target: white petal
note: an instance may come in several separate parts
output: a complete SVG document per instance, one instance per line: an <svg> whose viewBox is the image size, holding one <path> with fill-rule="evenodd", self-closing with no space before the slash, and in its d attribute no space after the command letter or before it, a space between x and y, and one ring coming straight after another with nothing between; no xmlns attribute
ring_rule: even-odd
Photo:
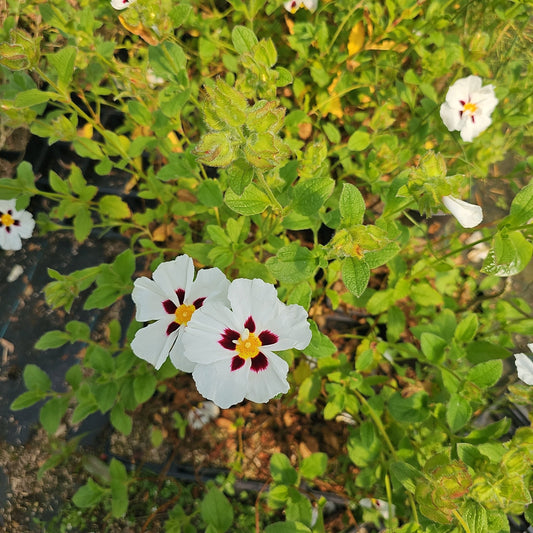
<svg viewBox="0 0 533 533"><path fill-rule="evenodd" d="M11 231L8 233L4 227L0 227L0 248L7 250L12 250L16 251L22 249L22 243L19 235L15 231Z"/></svg>
<svg viewBox="0 0 533 533"><path fill-rule="evenodd" d="M533 343L529 343L531 344L527 344L528 347L531 352L533 352Z"/></svg>
<svg viewBox="0 0 533 533"><path fill-rule="evenodd" d="M252 316L258 329L266 329L266 325L273 317L277 315L279 302L275 287L271 284L267 283L260 279L246 279L240 278L233 281L228 290L228 297L237 320L243 324L249 316Z"/></svg>
<svg viewBox="0 0 533 533"><path fill-rule="evenodd" d="M126 8L133 3L134 3L135 0L111 0L111 4L114 9L121 10Z"/></svg>
<svg viewBox="0 0 533 533"><path fill-rule="evenodd" d="M445 125L449 131L454 131L460 129L461 117L460 110L455 109L450 106L448 102L446 102L441 105L440 110L440 115Z"/></svg>
<svg viewBox="0 0 533 533"><path fill-rule="evenodd" d="M288 12L295 13L299 8L299 0L289 0L283 3L284 7Z"/></svg>
<svg viewBox="0 0 533 533"><path fill-rule="evenodd" d="M14 199L10 199L8 200L0 200L0 212L4 213L10 210L15 210L16 206L16 200Z"/></svg>
<svg viewBox="0 0 533 533"><path fill-rule="evenodd" d="M318 0L303 0L303 3L306 8L311 11L315 11L316 9L318 4Z"/></svg>
<svg viewBox="0 0 533 533"><path fill-rule="evenodd" d="M196 363L192 362L185 356L185 352L183 342L183 336L185 331L188 327L181 327L178 329L178 333L176 341L172 347L169 354L171 360L174 366L178 369L184 372L191 373L196 365Z"/></svg>
<svg viewBox="0 0 533 533"><path fill-rule="evenodd" d="M284 350L294 348L301 350L307 347L311 339L312 335L309 324L307 321L307 313L303 307L295 304L288 306L280 302L280 306L279 313L276 319L267 324L269 330L278 335L278 342L270 346L269 349L274 350Z"/></svg>
<svg viewBox="0 0 533 533"><path fill-rule="evenodd" d="M136 306L136 321L143 322L159 319L165 317L172 317L165 310L162 303L170 298L177 306L179 303L175 294L167 294L152 280L146 277L142 277L135 280L134 284L134 288L132 292L132 298Z"/></svg>
<svg viewBox="0 0 533 533"><path fill-rule="evenodd" d="M220 408L225 409L240 402L244 399L247 386L248 377L250 366L250 359L239 370L231 371L231 359L207 365L197 364L192 374L199 393L207 399L211 400Z"/></svg>
<svg viewBox="0 0 533 533"><path fill-rule="evenodd" d="M258 403L265 403L275 396L281 393L286 394L290 387L286 378L288 371L288 366L286 362L278 356L274 354L265 352L264 353L268 360L268 365L265 369L258 372L250 371L248 375L248 385L245 396L249 400Z"/></svg>
<svg viewBox="0 0 533 533"><path fill-rule="evenodd" d="M517 370L518 378L528 385L533 385L533 361L523 353L517 353L519 354L514 354L515 358L515 362ZM531 349L532 345L528 345Z"/></svg>
<svg viewBox="0 0 533 533"><path fill-rule="evenodd" d="M223 304L228 305L227 293L230 283L222 271L217 268L199 270L196 277L185 297L185 303L190 304L200 298L205 298L210 301L219 301Z"/></svg>
<svg viewBox="0 0 533 533"><path fill-rule="evenodd" d="M444 204L447 208L463 227L470 228L477 226L483 219L483 215L481 207L450 196L444 196L442 199Z"/></svg>
<svg viewBox="0 0 533 533"><path fill-rule="evenodd" d="M492 122L491 117L476 113L474 116L474 122L471 117L466 117L460 129L461 130L460 135L464 142L472 142L472 140L488 128Z"/></svg>
<svg viewBox="0 0 533 533"><path fill-rule="evenodd" d="M27 211L20 211L16 212L14 218L19 220L21 226L17 226L16 229L19 234L21 238L30 238L32 235L35 226L35 222L33 218L32 214Z"/></svg>
<svg viewBox="0 0 533 533"><path fill-rule="evenodd" d="M175 258L175 260L162 263L157 267L152 276L153 279L169 299L172 294L175 298L175 290L182 289L187 294L190 289L194 276L194 265L192 259L186 255L180 255ZM172 301L178 302L177 299Z"/></svg>
<svg viewBox="0 0 533 533"><path fill-rule="evenodd" d="M184 330L182 339L185 355L191 362L205 364L217 362L223 360L230 360L235 354L222 346L219 343L226 328L242 333L242 325L235 324L235 318L232 312L227 307L217 302L215 303L207 303L195 312Z"/></svg>
<svg viewBox="0 0 533 533"><path fill-rule="evenodd" d="M160 368L167 358L170 350L177 336L177 330L169 335L165 334L170 321L160 320L137 331L130 347L136 356L152 364L156 369Z"/></svg>

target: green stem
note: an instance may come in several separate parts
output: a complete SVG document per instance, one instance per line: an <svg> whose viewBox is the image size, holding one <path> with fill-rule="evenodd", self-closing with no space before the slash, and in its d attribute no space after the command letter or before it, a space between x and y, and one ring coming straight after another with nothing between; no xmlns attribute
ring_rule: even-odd
<svg viewBox="0 0 533 533"><path fill-rule="evenodd" d="M269 198L270 202L275 206L275 211L280 213L284 210L282 206L276 198L273 193L265 178L263 173L257 169L254 170L256 174L260 183L261 183L263 189Z"/></svg>
<svg viewBox="0 0 533 533"><path fill-rule="evenodd" d="M453 510L452 512L457 519L459 521L466 533L471 533L471 531L468 525L460 514L457 510Z"/></svg>

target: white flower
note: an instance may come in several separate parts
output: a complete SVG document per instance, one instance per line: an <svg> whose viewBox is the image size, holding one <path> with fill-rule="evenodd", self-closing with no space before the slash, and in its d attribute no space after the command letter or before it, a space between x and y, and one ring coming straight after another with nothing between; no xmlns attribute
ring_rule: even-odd
<svg viewBox="0 0 533 533"><path fill-rule="evenodd" d="M533 361L529 357L522 353L517 353L519 354L514 354L515 358L515 362L517 370L518 378L528 385L533 385ZM528 344L528 348L533 352L533 343Z"/></svg>
<svg viewBox="0 0 533 533"><path fill-rule="evenodd" d="M379 499L371 498L364 498L359 501L359 503L361 506L369 509L374 508L379 511L385 520L388 520L390 516L395 516L395 506L393 505L389 506L388 502Z"/></svg>
<svg viewBox="0 0 533 533"><path fill-rule="evenodd" d="M131 344L131 348L136 355L154 365L156 369L160 368L169 355L173 364L180 370L191 372L195 365L184 357L182 339L183 332L192 316L203 305L205 300L227 303L226 296L229 282L223 273L217 268L199 270L195 280L193 259L186 255L181 255L172 261L161 263L153 273L153 280L143 277L136 279L132 293L132 298L137 307L136 320L140 322L155 320L152 324L138 330Z"/></svg>
<svg viewBox="0 0 533 533"><path fill-rule="evenodd" d="M187 415L187 419L189 426L193 429L200 429L210 422L212 420L216 419L220 413L220 409L212 402L209 401L200 403L198 406L191 408Z"/></svg>
<svg viewBox="0 0 533 533"><path fill-rule="evenodd" d="M445 103L441 104L440 115L449 131L459 130L463 141L468 142L488 128L492 121L490 117L499 100L495 97L493 86L489 85L483 87L481 78L472 75L456 81L448 90Z"/></svg>
<svg viewBox="0 0 533 533"><path fill-rule="evenodd" d="M445 206L464 228L471 228L476 226L482 222L483 218L482 208L480 206L463 201L452 196L444 196L442 200Z"/></svg>
<svg viewBox="0 0 533 533"><path fill-rule="evenodd" d="M35 224L33 217L30 213L24 210L20 211L16 210L16 199L9 200L0 200L0 248L7 250L20 250L22 246L21 238L31 238Z"/></svg>
<svg viewBox="0 0 533 533"><path fill-rule="evenodd" d="M114 9L118 10L122 10L128 7L137 0L111 0L111 4Z"/></svg>
<svg viewBox="0 0 533 533"><path fill-rule="evenodd" d="M184 332L183 341L186 357L195 364L193 376L200 394L222 408L227 408L246 399L263 404L279 393L285 393L290 389L287 380L288 364L273 352L292 348L303 349L309 344L311 337L306 311L300 305L286 305L278 299L275 287L259 279L237 279L231 283L228 293L231 309L220 304L210 302L195 313Z"/></svg>
<svg viewBox="0 0 533 533"><path fill-rule="evenodd" d="M318 0L289 0L283 3L286 10L294 14L299 8L305 8L311 11L315 11L318 4Z"/></svg>

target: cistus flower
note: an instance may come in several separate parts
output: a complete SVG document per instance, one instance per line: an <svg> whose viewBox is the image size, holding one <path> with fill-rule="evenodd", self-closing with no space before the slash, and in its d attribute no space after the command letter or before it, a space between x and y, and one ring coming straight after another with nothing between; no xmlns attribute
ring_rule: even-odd
<svg viewBox="0 0 533 533"><path fill-rule="evenodd" d="M31 237L35 224L32 214L24 210L20 211L16 210L16 199L9 200L0 200L0 248L7 250L20 250L22 246L21 239L25 239Z"/></svg>
<svg viewBox="0 0 533 533"><path fill-rule="evenodd" d="M186 356L195 366L192 374L200 394L222 408L227 408L245 399L263 404L278 394L287 392L290 388L287 380L288 364L274 352L294 348L302 350L309 344L311 337L306 311L299 304L287 305L278 300L275 287L259 279L238 279L232 282L228 290L229 308L219 303L209 302L195 313L184 332L183 341Z"/></svg>
<svg viewBox="0 0 533 533"><path fill-rule="evenodd" d="M449 131L459 131L463 141L470 142L477 136L490 126L492 121L490 116L499 101L494 94L494 89L492 85L482 86L482 81L480 77L472 75L456 81L449 89L446 96L446 101L441 105L440 116Z"/></svg>
<svg viewBox="0 0 533 533"><path fill-rule="evenodd" d="M524 353L517 353L519 354L514 354L518 377L520 380L529 385L533 385L533 360ZM533 352L533 343L528 344L528 348Z"/></svg>
<svg viewBox="0 0 533 533"><path fill-rule="evenodd" d="M122 10L128 7L137 0L111 0L111 4L114 9L118 10Z"/></svg>
<svg viewBox="0 0 533 533"><path fill-rule="evenodd" d="M284 8L288 11L293 14L300 8L305 8L311 11L315 11L318 4L318 0L290 0L285 2L284 3Z"/></svg>
<svg viewBox="0 0 533 533"><path fill-rule="evenodd" d="M379 511L385 520L387 520L395 515L395 505L390 506L386 501L374 498L364 498L359 501L359 503L361 506L369 509L374 508Z"/></svg>
<svg viewBox="0 0 533 533"><path fill-rule="evenodd" d="M187 420L191 428L197 430L202 428L212 420L216 419L220 413L220 409L212 401L207 401L201 403L197 406L191 408L187 415Z"/></svg>
<svg viewBox="0 0 533 533"><path fill-rule="evenodd" d="M172 261L161 263L154 272L152 280L146 277L140 277L134 283L132 298L136 306L136 320L140 322L155 321L137 332L130 346L136 355L159 369L169 355L176 368L190 373L195 366L184 357L181 339L185 328L193 315L207 301L215 301L227 304L226 296L229 283L225 275L217 268L199 270L194 280L194 262L188 255L181 255Z"/></svg>
<svg viewBox="0 0 533 533"><path fill-rule="evenodd" d="M463 201L452 196L444 196L442 200L445 206L464 228L472 228L480 224L483 219L483 214L482 209L480 206Z"/></svg>

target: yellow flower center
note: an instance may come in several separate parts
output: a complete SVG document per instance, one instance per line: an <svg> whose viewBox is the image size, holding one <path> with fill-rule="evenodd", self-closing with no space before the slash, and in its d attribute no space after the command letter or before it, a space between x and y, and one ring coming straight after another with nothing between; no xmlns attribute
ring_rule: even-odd
<svg viewBox="0 0 533 533"><path fill-rule="evenodd" d="M472 115L476 112L477 108L476 104L469 102L470 103L466 103L463 108L463 113L468 113L471 115Z"/></svg>
<svg viewBox="0 0 533 533"><path fill-rule="evenodd" d="M190 305L182 304L175 310L175 322L181 325L186 325L191 318L196 309L194 305Z"/></svg>
<svg viewBox="0 0 533 533"><path fill-rule="evenodd" d="M8 227L12 225L15 221L12 216L8 213L3 213L0 217L0 218L1 225Z"/></svg>
<svg viewBox="0 0 533 533"><path fill-rule="evenodd" d="M259 354L259 349L262 345L261 341L254 333L250 333L246 328L237 341L235 341L236 347L236 351L241 358L244 359L253 358Z"/></svg>

